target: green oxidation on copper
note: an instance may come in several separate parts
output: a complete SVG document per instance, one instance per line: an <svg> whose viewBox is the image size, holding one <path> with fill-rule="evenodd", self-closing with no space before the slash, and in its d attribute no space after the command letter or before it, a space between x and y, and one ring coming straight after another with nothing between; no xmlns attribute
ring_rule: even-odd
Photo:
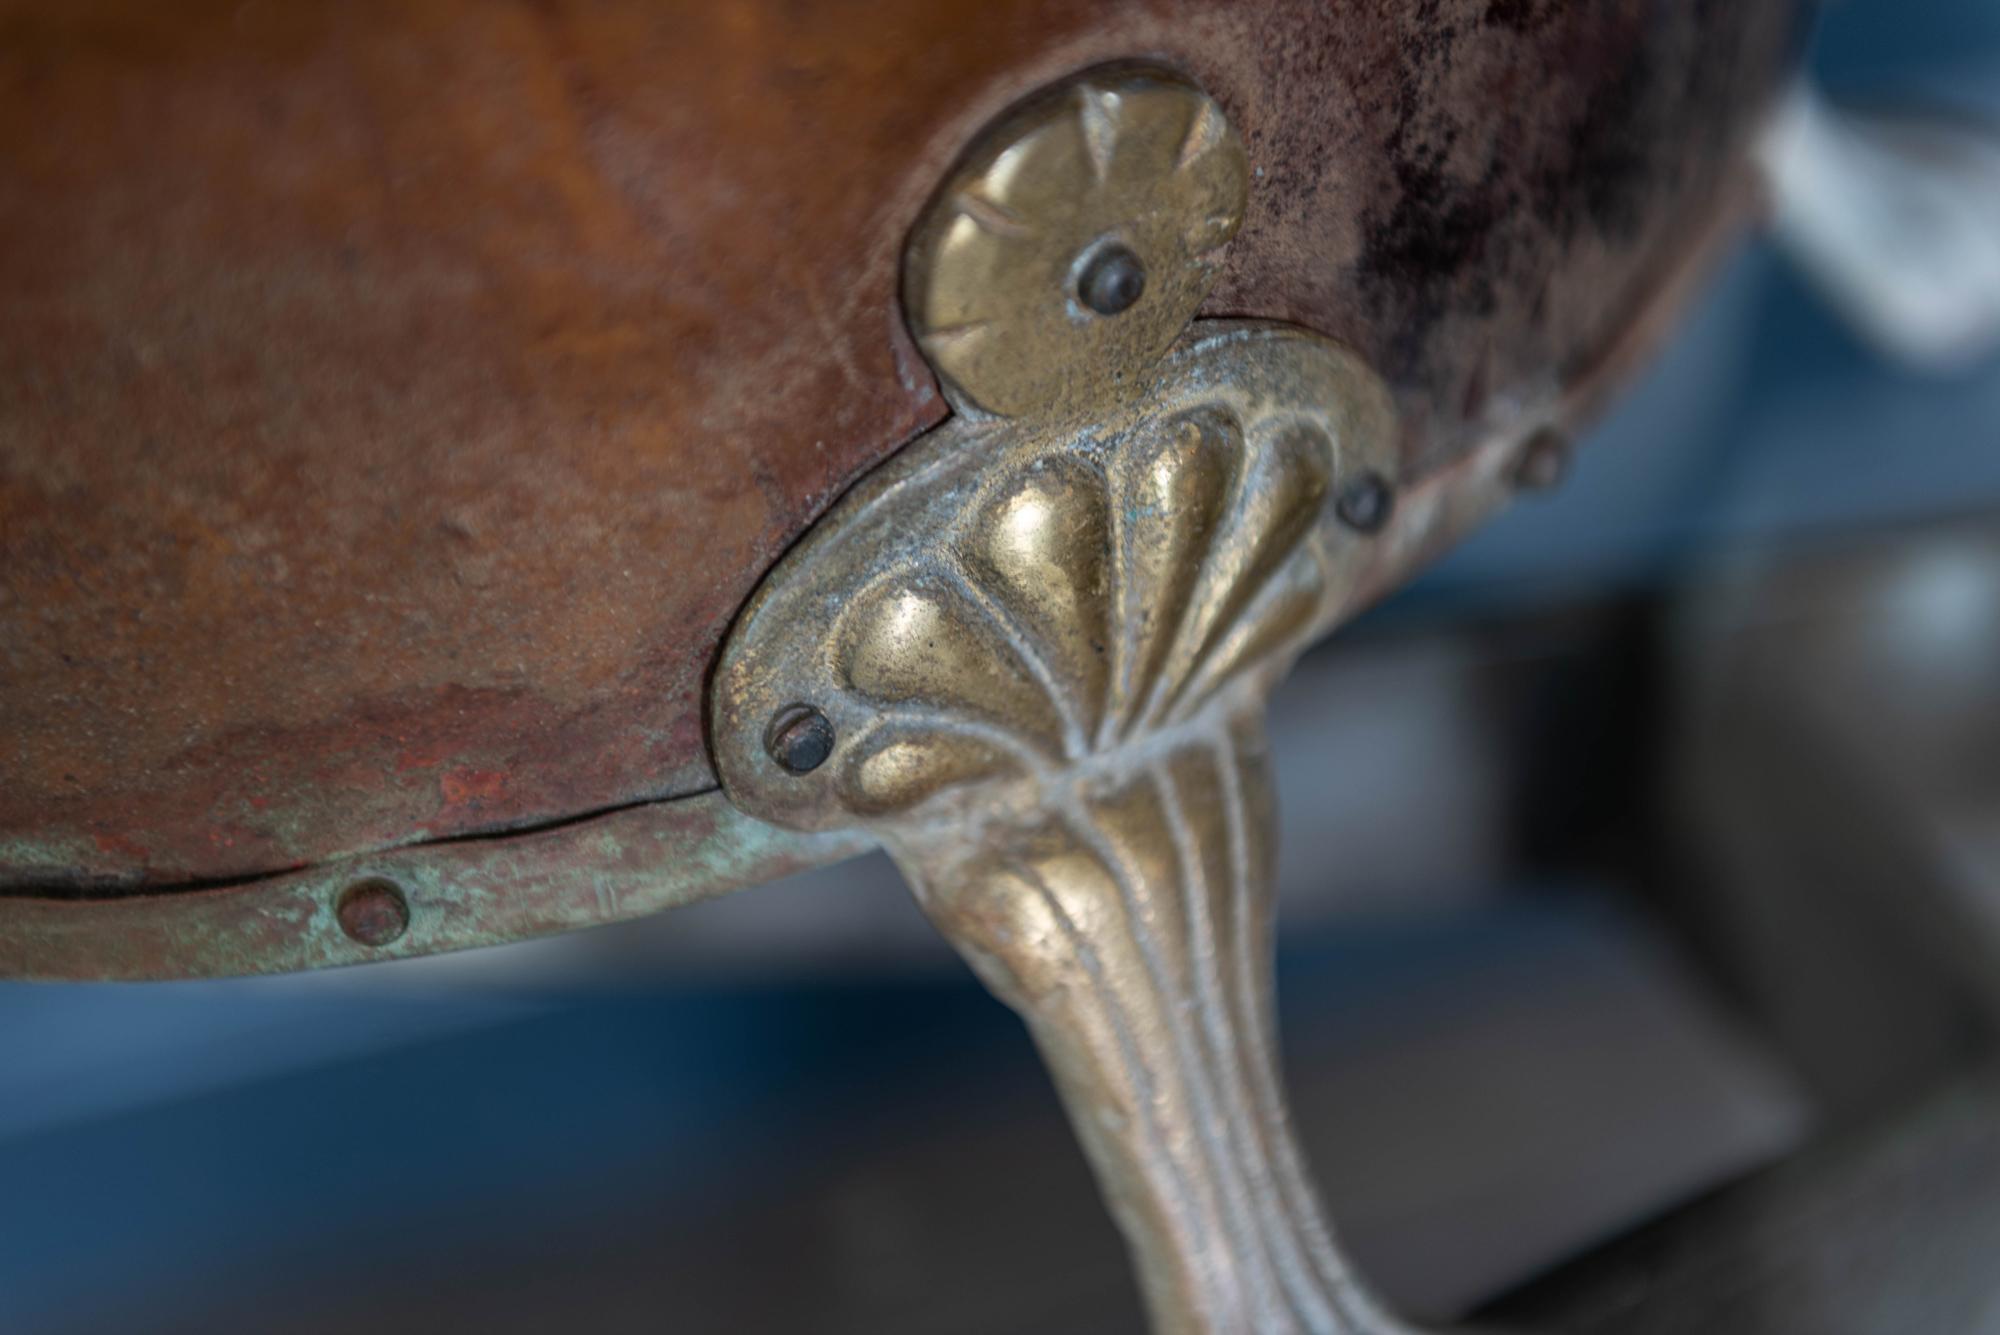
<svg viewBox="0 0 2000 1335"><path fill-rule="evenodd" d="M619 811L557 831L425 845L338 861L304 872L218 890L65 901L0 897L0 977L109 979L223 976L315 969L464 949L644 916L855 855L873 845L864 835L799 835L737 811L718 792ZM335 909L345 889L366 880L390 881L409 904L409 930L383 947L371 947L347 937Z"/></svg>
<svg viewBox="0 0 2000 1335"><path fill-rule="evenodd" d="M86 842L79 838L42 839L30 836L0 838L0 874L23 880L45 877L54 878L66 875L83 862L87 852Z"/></svg>

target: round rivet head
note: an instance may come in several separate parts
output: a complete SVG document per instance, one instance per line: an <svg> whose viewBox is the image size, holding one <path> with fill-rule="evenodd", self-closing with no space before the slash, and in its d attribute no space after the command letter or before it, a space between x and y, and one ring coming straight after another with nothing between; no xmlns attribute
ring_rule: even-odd
<svg viewBox="0 0 2000 1335"><path fill-rule="evenodd" d="M766 748L772 759L780 768L793 775L803 775L816 769L828 759L834 747L835 733L831 722L817 709L809 705L796 704L781 710L773 719L766 733Z"/></svg>
<svg viewBox="0 0 2000 1335"><path fill-rule="evenodd" d="M1146 275L1142 262L1128 247L1113 243L1099 249L1086 261L1078 280L1078 297L1084 306L1101 316L1117 316L1135 305L1144 291Z"/></svg>
<svg viewBox="0 0 2000 1335"><path fill-rule="evenodd" d="M1563 433L1552 427L1545 427L1538 431L1527 441L1515 466L1513 477L1515 485L1522 490L1540 492L1552 490L1561 484L1568 474L1572 452L1569 440Z"/></svg>
<svg viewBox="0 0 2000 1335"><path fill-rule="evenodd" d="M1371 471L1355 479L1342 490L1336 502L1336 514L1343 524L1363 534L1376 534L1386 525L1393 512L1395 499L1393 487L1381 474Z"/></svg>
<svg viewBox="0 0 2000 1335"><path fill-rule="evenodd" d="M409 909L405 898L399 887L386 879L372 878L349 885L340 897L336 909L336 917L344 933L357 943L372 947L387 946L403 936L409 925Z"/></svg>

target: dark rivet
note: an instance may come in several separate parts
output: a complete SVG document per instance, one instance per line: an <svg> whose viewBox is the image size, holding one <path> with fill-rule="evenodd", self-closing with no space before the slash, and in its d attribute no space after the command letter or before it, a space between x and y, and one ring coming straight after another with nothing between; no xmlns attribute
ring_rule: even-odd
<svg viewBox="0 0 2000 1335"><path fill-rule="evenodd" d="M1144 267L1138 257L1125 246L1114 243L1101 248L1087 261L1078 280L1078 297L1084 305L1099 315L1114 316L1132 307L1143 295L1146 279Z"/></svg>
<svg viewBox="0 0 2000 1335"><path fill-rule="evenodd" d="M1518 488L1530 491L1548 491L1559 485L1567 476L1572 451L1569 439L1554 427L1545 427L1538 431L1528 440L1515 466L1513 480Z"/></svg>
<svg viewBox="0 0 2000 1335"><path fill-rule="evenodd" d="M781 768L794 775L801 775L815 770L831 755L835 741L834 727L824 714L810 705L794 704L778 712L767 730L765 742L768 753Z"/></svg>
<svg viewBox="0 0 2000 1335"><path fill-rule="evenodd" d="M379 878L359 881L347 887L338 901L336 915L342 929L352 940L369 947L382 947L394 942L404 934L409 924L409 910L401 889L391 882Z"/></svg>
<svg viewBox="0 0 2000 1335"><path fill-rule="evenodd" d="M1363 474L1344 488L1336 503L1336 513L1344 524L1364 534L1375 534L1386 525L1394 509L1395 498L1392 486L1382 475L1371 471Z"/></svg>

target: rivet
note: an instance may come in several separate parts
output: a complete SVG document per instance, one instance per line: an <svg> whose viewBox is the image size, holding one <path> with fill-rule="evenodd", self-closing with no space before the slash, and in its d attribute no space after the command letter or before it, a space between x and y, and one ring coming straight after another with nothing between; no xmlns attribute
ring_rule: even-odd
<svg viewBox="0 0 2000 1335"><path fill-rule="evenodd" d="M1540 492L1552 490L1562 482L1568 474L1572 452L1570 441L1562 432L1553 427L1544 427L1532 435L1523 448L1513 472L1514 485L1523 490Z"/></svg>
<svg viewBox="0 0 2000 1335"><path fill-rule="evenodd" d="M795 704L778 711L767 730L765 741L767 751L780 768L793 775L801 775L817 769L831 754L835 741L834 727L822 712L810 705Z"/></svg>
<svg viewBox="0 0 2000 1335"><path fill-rule="evenodd" d="M1146 276L1144 267L1137 255L1123 245L1112 243L1099 248L1086 262L1078 279L1078 296L1083 305L1102 316L1115 316L1129 309L1138 302L1145 288Z"/></svg>
<svg viewBox="0 0 2000 1335"><path fill-rule="evenodd" d="M1386 525L1394 509L1395 499L1393 487L1380 473L1369 471L1343 488L1336 502L1336 514L1345 525L1363 534L1376 534Z"/></svg>
<svg viewBox="0 0 2000 1335"><path fill-rule="evenodd" d="M350 884L341 895L336 908L336 915L342 929L348 937L360 944L378 948L392 943L405 934L409 923L408 905L400 888L386 879L372 878Z"/></svg>

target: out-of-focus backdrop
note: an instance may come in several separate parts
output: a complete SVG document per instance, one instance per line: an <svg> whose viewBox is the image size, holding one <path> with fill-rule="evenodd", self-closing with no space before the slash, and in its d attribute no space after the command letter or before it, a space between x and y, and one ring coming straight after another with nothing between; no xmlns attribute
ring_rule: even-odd
<svg viewBox="0 0 2000 1335"><path fill-rule="evenodd" d="M1526 501L1409 590L1312 655L1278 698L1273 725L1284 803L1282 1002L1301 1128L1355 1256L1396 1303L1430 1320L1473 1314L1618 1331L1937 1332L2000 1330L2000 1087L1986 1072L2000 1010L2000 366L1923 376L1886 365L1835 320L1784 259L1761 245L1731 263L1662 360L1582 448L1561 489ZM0 986L0 1330L5 1332L1076 1331L1136 1331L1140 1317L1118 1244L1022 1031L930 933L884 860L874 857L659 919L542 943L308 977L144 986ZM1826 7L1811 64L1832 99L2000 115L2000 8L1982 0L1849 0Z"/></svg>

